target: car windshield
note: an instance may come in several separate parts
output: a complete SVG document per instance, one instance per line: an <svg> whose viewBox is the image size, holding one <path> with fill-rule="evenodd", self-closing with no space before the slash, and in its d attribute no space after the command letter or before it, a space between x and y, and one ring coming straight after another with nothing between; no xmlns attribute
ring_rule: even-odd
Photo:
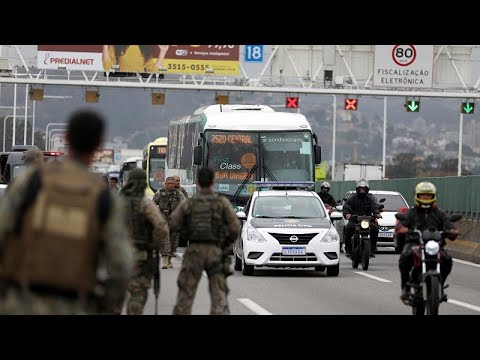
<svg viewBox="0 0 480 360"><path fill-rule="evenodd" d="M408 207L408 205L402 197L402 196L395 194L374 194L378 202L381 198L386 198L385 202L381 203L384 205L384 211L397 212L398 212L400 208L404 207Z"/></svg>
<svg viewBox="0 0 480 360"><path fill-rule="evenodd" d="M314 218L325 217L327 216L322 207L319 199L315 197L297 196L284 196L259 196L255 201L252 214L256 218Z"/></svg>

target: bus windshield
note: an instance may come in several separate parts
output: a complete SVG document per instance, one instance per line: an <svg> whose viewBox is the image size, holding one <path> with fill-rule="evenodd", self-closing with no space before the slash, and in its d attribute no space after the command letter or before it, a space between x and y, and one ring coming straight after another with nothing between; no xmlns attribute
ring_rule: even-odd
<svg viewBox="0 0 480 360"><path fill-rule="evenodd" d="M165 181L165 169L166 149L166 145L151 145L149 151L149 174L148 172L149 185L154 192L157 192L163 185Z"/></svg>
<svg viewBox="0 0 480 360"><path fill-rule="evenodd" d="M215 171L215 188L221 193L232 196L236 193L240 185L255 165L259 166L251 175L247 183L237 196L246 198L254 189L249 183L257 180L272 181L290 180L295 181L314 181L314 160L312 152L312 136L310 131L268 132L246 132L216 131L207 130L206 135L206 164Z"/></svg>

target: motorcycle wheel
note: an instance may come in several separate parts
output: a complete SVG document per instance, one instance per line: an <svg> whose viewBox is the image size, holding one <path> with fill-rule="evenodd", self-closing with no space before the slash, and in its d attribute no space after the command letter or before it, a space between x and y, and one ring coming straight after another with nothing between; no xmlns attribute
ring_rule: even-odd
<svg viewBox="0 0 480 360"><path fill-rule="evenodd" d="M440 295L439 297L440 292L439 279L435 276L431 276L427 282L427 294L426 311L427 315L438 315L439 305Z"/></svg>
<svg viewBox="0 0 480 360"><path fill-rule="evenodd" d="M364 240L363 241L363 245L361 261L362 261L362 269L364 270L368 270L369 265L370 249L370 239L366 239Z"/></svg>
<svg viewBox="0 0 480 360"><path fill-rule="evenodd" d="M352 268L357 269L360 262L360 250L358 246L356 247L354 247L351 256L352 264Z"/></svg>

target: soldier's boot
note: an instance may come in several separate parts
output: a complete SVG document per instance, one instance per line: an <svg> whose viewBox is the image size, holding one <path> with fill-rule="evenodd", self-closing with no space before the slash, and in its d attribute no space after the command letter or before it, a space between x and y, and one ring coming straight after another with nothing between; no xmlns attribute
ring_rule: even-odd
<svg viewBox="0 0 480 360"><path fill-rule="evenodd" d="M168 258L167 261L167 268L173 268L173 265L171 261L171 257L170 256L166 257Z"/></svg>
<svg viewBox="0 0 480 360"><path fill-rule="evenodd" d="M163 256L162 257L162 269L167 269L168 267L168 263L170 259L170 257L165 255Z"/></svg>

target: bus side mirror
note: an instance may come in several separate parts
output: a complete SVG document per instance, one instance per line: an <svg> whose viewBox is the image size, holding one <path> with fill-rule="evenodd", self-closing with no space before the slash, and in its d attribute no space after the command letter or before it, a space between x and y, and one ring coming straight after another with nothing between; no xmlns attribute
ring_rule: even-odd
<svg viewBox="0 0 480 360"><path fill-rule="evenodd" d="M148 161L144 160L142 162L142 167L145 171L147 167L147 162Z"/></svg>
<svg viewBox="0 0 480 360"><path fill-rule="evenodd" d="M202 163L202 146L200 145L194 147L194 165L201 165Z"/></svg>
<svg viewBox="0 0 480 360"><path fill-rule="evenodd" d="M315 160L315 164L321 164L321 146L316 144L314 144L314 150Z"/></svg>

